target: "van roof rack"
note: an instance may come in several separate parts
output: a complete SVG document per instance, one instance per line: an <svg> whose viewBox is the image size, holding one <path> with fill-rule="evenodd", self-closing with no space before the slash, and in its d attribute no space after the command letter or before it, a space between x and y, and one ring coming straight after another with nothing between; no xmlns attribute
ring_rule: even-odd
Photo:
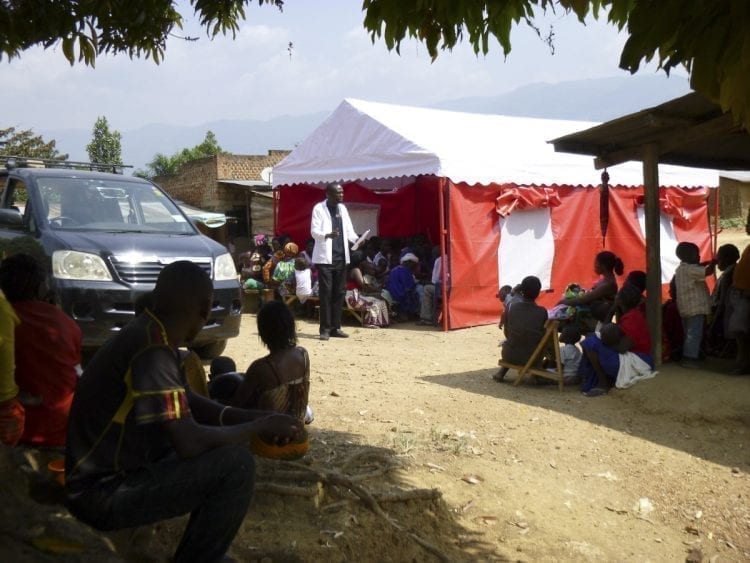
<svg viewBox="0 0 750 563"><path fill-rule="evenodd" d="M0 155L0 163L8 170L16 168L43 168L66 169L83 170L105 172L109 172L117 174L122 174L124 168L133 168L132 165L97 163L77 161L49 159L42 159L22 156Z"/></svg>

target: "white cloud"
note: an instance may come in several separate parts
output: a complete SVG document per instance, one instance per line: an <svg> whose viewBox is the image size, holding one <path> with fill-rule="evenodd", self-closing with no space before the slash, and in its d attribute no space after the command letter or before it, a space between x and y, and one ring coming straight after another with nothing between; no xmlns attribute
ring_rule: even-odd
<svg viewBox="0 0 750 563"><path fill-rule="evenodd" d="M500 46L494 43L490 55L477 57L465 44L431 62L425 47L411 40L403 42L400 56L387 50L382 39L373 42L361 24L362 14L357 5L321 0L315 3L288 3L283 14L269 8L248 7L248 19L235 38L220 36L211 41L195 22L189 19L180 34L200 37L196 42L170 38L164 62L158 66L149 60L130 60L126 55L99 58L95 70L78 64L71 68L58 49L31 49L11 63L0 61L0 102L4 109L4 123L43 129L90 127L98 115L106 115L115 129L126 130L150 123L197 124L220 118L268 118L286 113L295 114L332 109L346 96L409 104L428 104L452 98L495 95L536 80L552 82L617 75L619 55L624 40L613 27L593 21L586 28L568 18L554 16L541 21L556 25L556 53L553 57L542 41L523 25L512 33L513 50L505 61ZM292 42L291 57L287 47Z"/></svg>

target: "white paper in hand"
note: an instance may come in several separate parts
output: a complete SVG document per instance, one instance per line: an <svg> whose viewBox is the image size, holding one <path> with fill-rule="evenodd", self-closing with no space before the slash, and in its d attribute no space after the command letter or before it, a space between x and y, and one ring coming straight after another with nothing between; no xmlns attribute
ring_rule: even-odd
<svg viewBox="0 0 750 563"><path fill-rule="evenodd" d="M359 238L353 245L351 248L352 251L356 251L367 238L370 232L370 229L367 229Z"/></svg>

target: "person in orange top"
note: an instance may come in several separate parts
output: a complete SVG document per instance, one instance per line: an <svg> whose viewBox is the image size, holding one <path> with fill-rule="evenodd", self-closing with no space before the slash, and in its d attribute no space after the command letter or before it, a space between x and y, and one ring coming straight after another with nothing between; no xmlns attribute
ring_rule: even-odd
<svg viewBox="0 0 750 563"><path fill-rule="evenodd" d="M19 397L26 411L25 427L19 443L40 446L60 447L65 445L68 416L77 382L81 359L81 331L77 324L57 307L43 300L42 296L46 291L45 274L34 258L25 254L16 254L5 259L0 265L0 286L13 307L20 321L15 331L15 379L20 391Z"/></svg>
<svg viewBox="0 0 750 563"><path fill-rule="evenodd" d="M730 372L735 375L750 375L750 243L745 248L734 269L732 288L730 291L729 302L731 309L730 317L727 329L728 334L737 340L737 355L735 366ZM746 233L750 236L750 211L749 209L746 225Z"/></svg>

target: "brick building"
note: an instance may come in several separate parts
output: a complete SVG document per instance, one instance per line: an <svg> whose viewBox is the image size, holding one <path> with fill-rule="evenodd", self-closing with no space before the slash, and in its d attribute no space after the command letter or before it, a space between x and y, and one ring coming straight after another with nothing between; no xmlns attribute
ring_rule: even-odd
<svg viewBox="0 0 750 563"><path fill-rule="evenodd" d="M182 166L176 175L160 176L153 179L173 198L204 210L224 213L233 219L229 234L234 237L243 238L258 232L270 233L273 228L273 195L267 172L280 161L289 154L289 150L269 150L267 155L243 155L221 154L188 162Z"/></svg>
<svg viewBox="0 0 750 563"><path fill-rule="evenodd" d="M750 173L744 172L721 172L719 186L719 205L720 209L719 214L722 219L736 219L743 221L747 216L750 205Z"/></svg>

